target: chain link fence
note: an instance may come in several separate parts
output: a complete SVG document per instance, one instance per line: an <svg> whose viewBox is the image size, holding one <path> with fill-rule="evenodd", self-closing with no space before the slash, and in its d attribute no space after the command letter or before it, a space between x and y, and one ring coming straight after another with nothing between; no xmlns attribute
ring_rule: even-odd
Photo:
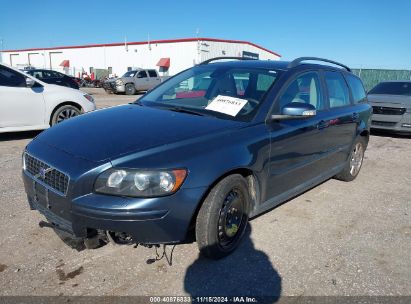
<svg viewBox="0 0 411 304"><path fill-rule="evenodd" d="M411 70L399 70L377 69L352 69L353 73L361 78L367 91L371 89L377 84L382 81L393 80L411 80Z"/></svg>

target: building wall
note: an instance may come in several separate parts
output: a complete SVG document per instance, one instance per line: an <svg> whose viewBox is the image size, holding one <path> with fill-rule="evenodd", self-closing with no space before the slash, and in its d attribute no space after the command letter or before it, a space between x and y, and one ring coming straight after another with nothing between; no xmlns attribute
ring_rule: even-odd
<svg viewBox="0 0 411 304"><path fill-rule="evenodd" d="M202 61L213 57L228 56L242 56L243 51L258 54L260 59L268 59L275 60L280 58L280 57L258 47L244 43L235 43L201 40L193 40L189 41L169 42L162 43L160 42L144 43L128 43L128 44L86 47L20 51L7 51L2 54L2 62L21 68L29 65L39 68L45 68L65 72L76 76L83 71L90 74L90 68L99 69L105 69L112 68L112 74L121 75L126 72L128 67L154 68L159 69L156 65L161 58L170 57L170 62L169 75L173 75ZM64 60L70 60L70 66L67 72L59 64Z"/></svg>
<svg viewBox="0 0 411 304"><path fill-rule="evenodd" d="M242 57L244 51L260 55L259 56L259 59L264 60L279 60L280 56L271 53L262 49L249 44L231 43L224 42L206 41L200 41L201 61L216 57L227 56Z"/></svg>

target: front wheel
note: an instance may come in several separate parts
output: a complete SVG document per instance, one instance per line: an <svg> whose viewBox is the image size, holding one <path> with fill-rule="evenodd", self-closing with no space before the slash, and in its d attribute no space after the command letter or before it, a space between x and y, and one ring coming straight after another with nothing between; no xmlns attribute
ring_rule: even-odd
<svg viewBox="0 0 411 304"><path fill-rule="evenodd" d="M351 181L355 179L359 173L362 166L365 151L366 147L366 140L362 137L358 137L354 143L351 151L349 161L341 172L335 176L335 178L344 181Z"/></svg>
<svg viewBox="0 0 411 304"><path fill-rule="evenodd" d="M51 126L52 126L70 118L77 116L81 114L80 110L76 107L72 105L64 105L60 107L53 113L51 120Z"/></svg>
<svg viewBox="0 0 411 304"><path fill-rule="evenodd" d="M232 253L240 243L246 229L248 221L249 203L249 196L247 183L241 175L235 174L227 177L220 181L210 192L207 196L199 212L196 222L196 239L201 253L205 256L212 259L220 259Z"/></svg>
<svg viewBox="0 0 411 304"><path fill-rule="evenodd" d="M128 95L133 95L137 92L136 91L134 84L129 84L131 83L125 85L125 94Z"/></svg>

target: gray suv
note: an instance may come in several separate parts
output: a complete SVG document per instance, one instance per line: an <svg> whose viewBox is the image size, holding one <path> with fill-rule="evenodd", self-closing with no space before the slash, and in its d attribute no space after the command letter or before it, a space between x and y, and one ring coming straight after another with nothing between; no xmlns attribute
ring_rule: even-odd
<svg viewBox="0 0 411 304"><path fill-rule="evenodd" d="M368 92L368 99L373 109L373 112L371 128L374 129L392 131L400 133L411 133L411 81L389 81L385 82L381 82Z"/></svg>
<svg viewBox="0 0 411 304"><path fill-rule="evenodd" d="M162 78L161 78L156 70L152 69L144 70L146 69L136 69L126 72L121 78L111 79L107 80L103 85L104 89L109 93L124 93L128 95L133 95L140 91L145 91L149 90L153 88L162 82Z"/></svg>

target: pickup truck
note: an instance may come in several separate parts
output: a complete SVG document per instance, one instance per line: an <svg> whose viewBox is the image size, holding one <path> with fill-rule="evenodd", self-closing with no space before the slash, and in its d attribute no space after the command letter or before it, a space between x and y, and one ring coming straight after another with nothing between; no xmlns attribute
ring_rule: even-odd
<svg viewBox="0 0 411 304"><path fill-rule="evenodd" d="M163 77L160 77L157 71L153 69L136 69L127 72L121 77L108 80L102 85L106 92L111 93L124 93L127 95L133 95L140 91L146 91L152 89L163 81Z"/></svg>

